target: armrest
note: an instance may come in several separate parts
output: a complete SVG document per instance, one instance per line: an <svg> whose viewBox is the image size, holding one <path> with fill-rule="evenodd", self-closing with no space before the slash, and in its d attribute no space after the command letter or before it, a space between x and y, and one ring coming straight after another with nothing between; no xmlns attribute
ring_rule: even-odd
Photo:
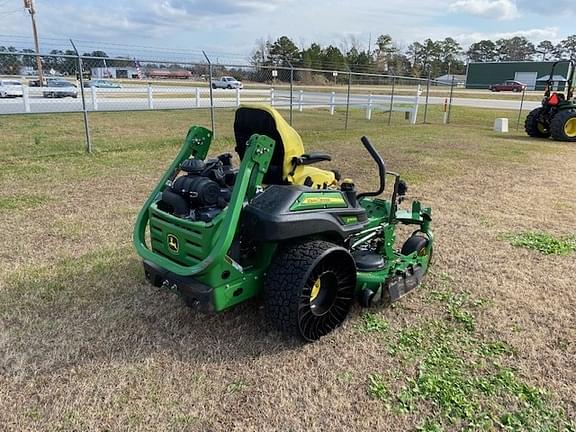
<svg viewBox="0 0 576 432"><path fill-rule="evenodd" d="M325 161L331 161L331 157L328 153L315 152L304 154L299 157L293 157L292 162L295 166L304 165L309 165L320 162Z"/></svg>

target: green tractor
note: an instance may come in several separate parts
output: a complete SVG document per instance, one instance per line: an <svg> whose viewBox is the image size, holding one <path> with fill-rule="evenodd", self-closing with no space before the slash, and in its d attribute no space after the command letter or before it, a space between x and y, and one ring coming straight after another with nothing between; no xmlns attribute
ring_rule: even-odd
<svg viewBox="0 0 576 432"><path fill-rule="evenodd" d="M170 289L181 295L188 305L205 312L219 312L257 296L262 297L266 316L272 325L284 332L311 342L329 333L345 320L355 301L366 307L394 302L419 285L429 266L432 254L431 209L414 200L408 210L399 209L408 188L398 174L386 171L384 161L365 136L361 141L380 170L378 191L358 193L351 179L340 180L339 173L310 166L318 162L331 160L330 155L323 153L305 153L300 135L272 108L264 105L241 106L235 113L234 129L237 153L241 161L239 168L233 168L231 153L223 154L213 159L206 159L213 138L210 130L195 125L191 128L179 153L143 206L135 224L134 245L144 264L145 276L153 285ZM400 248L396 249L396 225L414 225L413 232ZM390 199L376 198L384 191L387 177L393 179Z"/></svg>
<svg viewBox="0 0 576 432"><path fill-rule="evenodd" d="M575 62L571 60L563 60L554 63L548 80L546 85L544 98L542 102L542 106L531 111L528 115L525 121L525 131L530 137L543 138L547 138L551 137L555 140L576 142L576 103L573 99L574 95L574 81L576 66ZM554 73L558 64L569 63L569 69L567 81L566 85L567 89L566 93L551 92L554 84Z"/></svg>

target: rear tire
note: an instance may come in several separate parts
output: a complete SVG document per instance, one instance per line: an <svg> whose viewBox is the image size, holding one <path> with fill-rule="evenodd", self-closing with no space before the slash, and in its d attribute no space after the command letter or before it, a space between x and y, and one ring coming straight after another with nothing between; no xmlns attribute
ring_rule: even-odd
<svg viewBox="0 0 576 432"><path fill-rule="evenodd" d="M346 249L325 241L311 240L289 245L276 256L268 271L263 290L265 313L268 320L275 328L287 334L299 337L307 341L314 341L327 334L342 324L346 318L352 305L356 286L356 270L353 258Z"/></svg>
<svg viewBox="0 0 576 432"><path fill-rule="evenodd" d="M550 130L540 119L543 108L539 107L531 111L526 118L525 123L525 130L527 134L531 137L538 138L548 138L551 134Z"/></svg>
<svg viewBox="0 0 576 432"><path fill-rule="evenodd" d="M572 109L566 109L568 110L559 111L552 120L550 130L553 139L559 141L576 142L576 110Z"/></svg>

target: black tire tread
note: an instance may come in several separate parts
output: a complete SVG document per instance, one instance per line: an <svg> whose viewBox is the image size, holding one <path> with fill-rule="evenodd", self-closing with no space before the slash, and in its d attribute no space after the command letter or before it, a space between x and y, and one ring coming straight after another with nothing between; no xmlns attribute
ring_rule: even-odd
<svg viewBox="0 0 576 432"><path fill-rule="evenodd" d="M321 240L311 240L307 241L294 243L286 247L276 256L268 270L263 290L265 315L267 319L275 328L288 335L302 337L298 325L298 310L301 291L306 282L306 278L309 270L319 256L327 250L336 246L335 244Z"/></svg>
<svg viewBox="0 0 576 432"><path fill-rule="evenodd" d="M543 109L542 106L531 111L527 116L525 122L525 130L527 134L531 137L538 138L546 138L550 137L550 130L545 133L541 132L538 126L538 119Z"/></svg>
<svg viewBox="0 0 576 432"><path fill-rule="evenodd" d="M553 140L561 141L576 142L576 137L569 137L565 134L564 127L566 122L571 118L576 117L576 109L567 109L561 111L556 114L552 120L550 129Z"/></svg>

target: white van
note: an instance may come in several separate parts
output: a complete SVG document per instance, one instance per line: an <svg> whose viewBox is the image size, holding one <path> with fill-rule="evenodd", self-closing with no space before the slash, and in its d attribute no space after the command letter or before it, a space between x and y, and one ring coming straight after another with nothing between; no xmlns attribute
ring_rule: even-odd
<svg viewBox="0 0 576 432"><path fill-rule="evenodd" d="M10 79L0 79L0 98L15 97L23 97L23 90L22 83L16 80Z"/></svg>

